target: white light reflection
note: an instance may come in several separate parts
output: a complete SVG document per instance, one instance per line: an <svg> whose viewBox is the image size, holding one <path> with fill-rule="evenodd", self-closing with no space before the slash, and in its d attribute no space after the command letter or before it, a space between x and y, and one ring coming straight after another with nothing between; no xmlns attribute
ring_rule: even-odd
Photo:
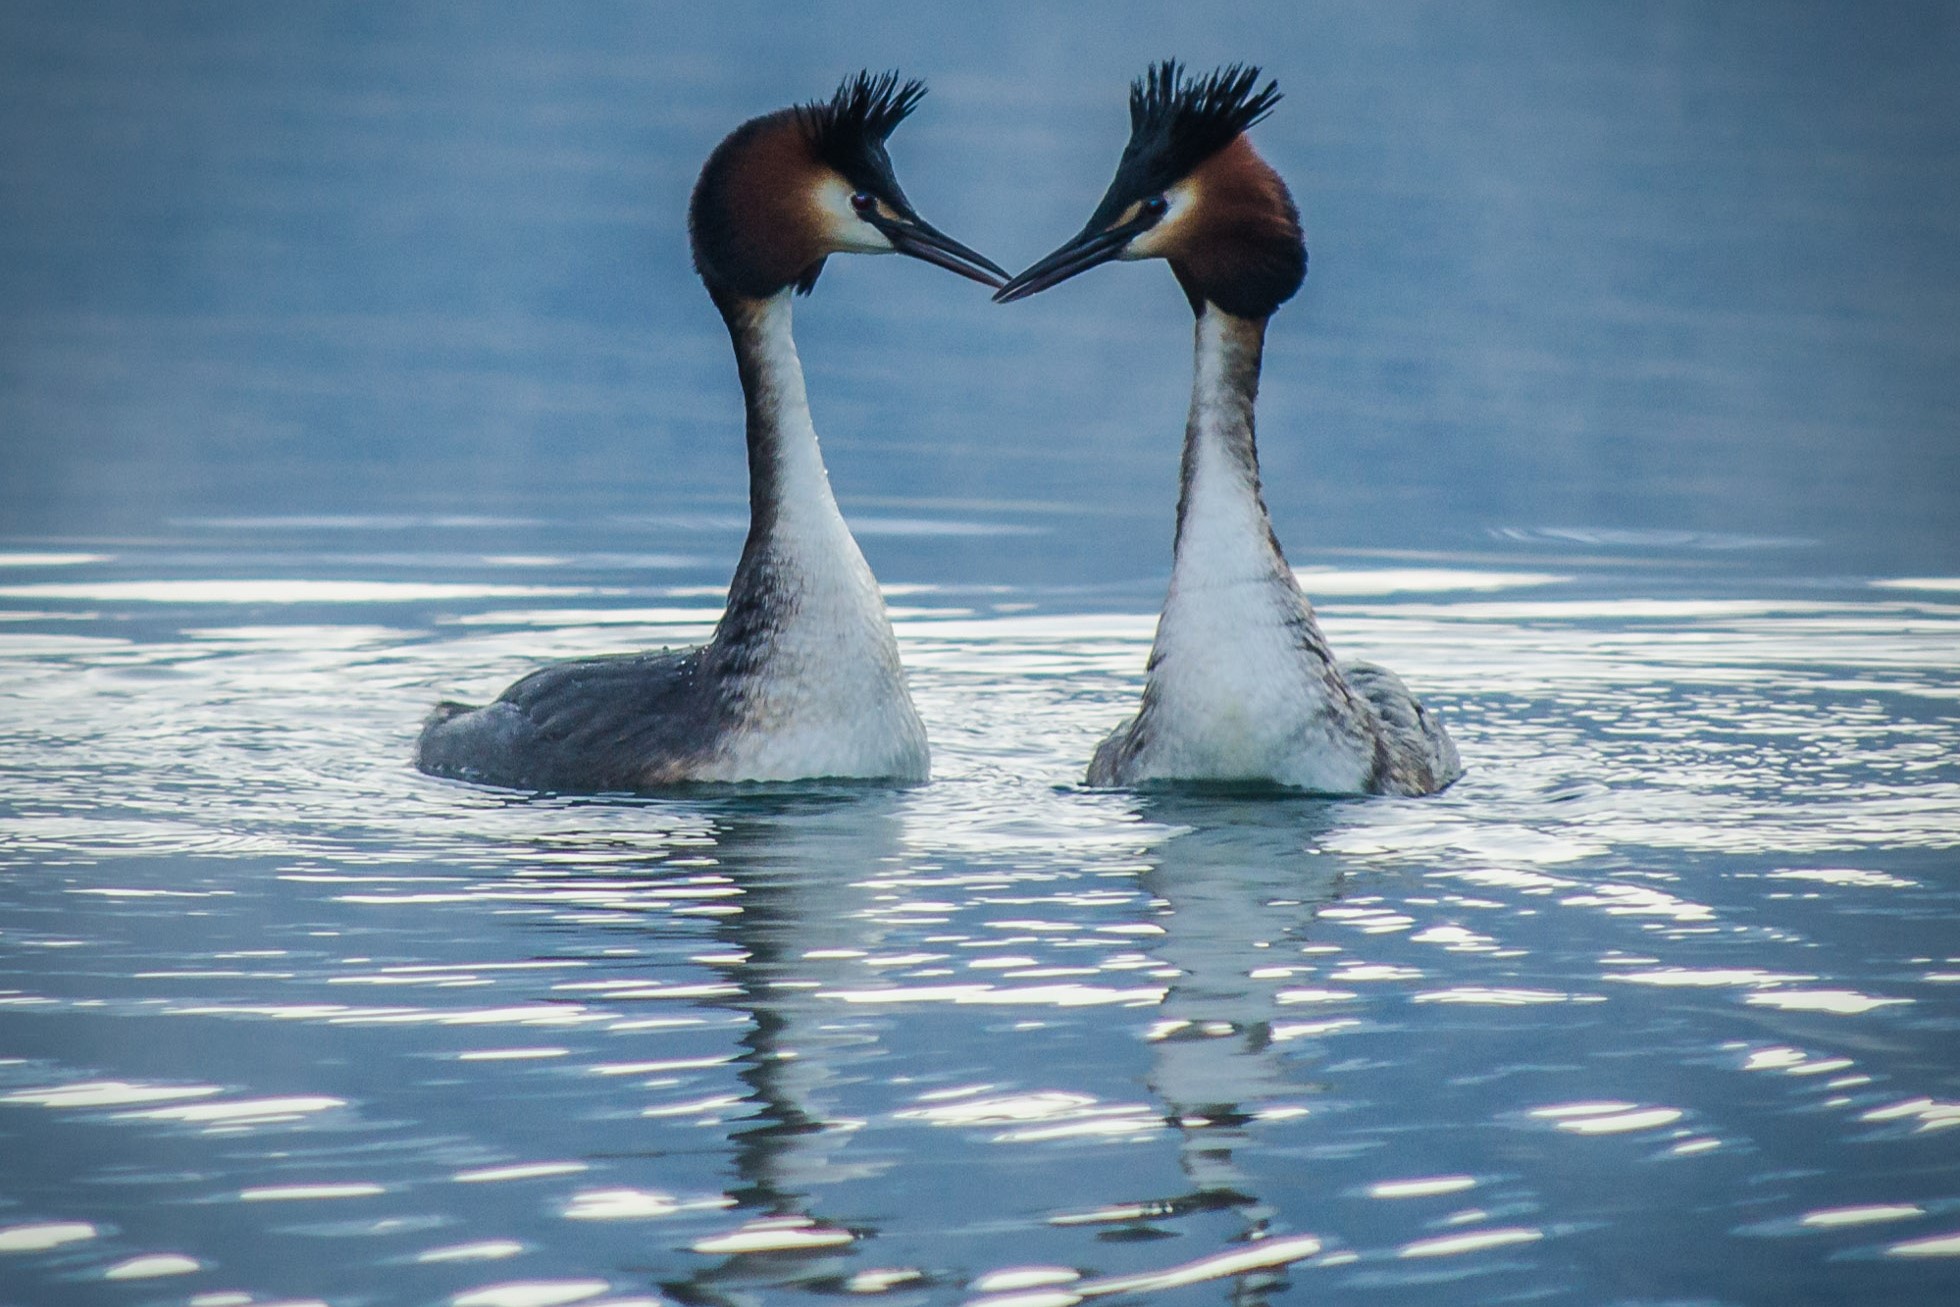
<svg viewBox="0 0 1960 1307"><path fill-rule="evenodd" d="M118 1081L99 1081L16 1091L0 1097L0 1103L25 1103L57 1108L96 1108L206 1097L223 1092L218 1086L175 1086L149 1085Z"/></svg>
<svg viewBox="0 0 1960 1307"><path fill-rule="evenodd" d="M438 1263L504 1259L521 1254L526 1248L522 1243L510 1240L486 1240L464 1244L443 1246L425 1250L414 1257L417 1262Z"/></svg>
<svg viewBox="0 0 1960 1307"><path fill-rule="evenodd" d="M1407 1259L1453 1256L1507 1246L1538 1241L1544 1237L1543 1232L1534 1228L1512 1227L1471 1232L1414 1241L1398 1249L1396 1256Z"/></svg>
<svg viewBox="0 0 1960 1307"><path fill-rule="evenodd" d="M311 1201L378 1196L386 1192L385 1187L379 1184L363 1182L263 1186L244 1189L239 1193L239 1200L249 1202L274 1201Z"/></svg>
<svg viewBox="0 0 1960 1307"><path fill-rule="evenodd" d="M1800 1050L1785 1046L1774 1046L1751 1050L1741 1069L1747 1071L1771 1071L1798 1077L1832 1074L1855 1066L1854 1060L1846 1057L1828 1057L1814 1059ZM1839 1089L1869 1082L1869 1076L1836 1077L1827 1084L1828 1088Z"/></svg>
<svg viewBox="0 0 1960 1307"><path fill-rule="evenodd" d="M1714 920L1714 911L1705 905L1689 902L1651 887L1609 883L1594 886L1591 892L1573 895L1559 900L1563 907L1599 907L1611 916L1658 916L1684 923L1698 923Z"/></svg>
<svg viewBox="0 0 1960 1307"><path fill-rule="evenodd" d="M969 1300L965 1307L1066 1307L1090 1298L1159 1292L1279 1267L1317 1255L1323 1246L1319 1238L1308 1235L1262 1238L1246 1245L1159 1270L1081 1280L1042 1280L1028 1283L1021 1291L1008 1291ZM1063 1274L1063 1268L1008 1269L994 1275L1007 1276ZM975 1281L975 1290L995 1280L992 1274ZM1067 1288L1040 1286L1067 1283Z"/></svg>
<svg viewBox="0 0 1960 1307"><path fill-rule="evenodd" d="M735 1205L735 1200L725 1195L686 1200L671 1194L620 1187L605 1189L580 1191L563 1207L560 1214L566 1219L589 1221L645 1220L663 1218L680 1212L717 1210Z"/></svg>
<svg viewBox="0 0 1960 1307"><path fill-rule="evenodd" d="M1816 980L1815 976L1790 973L1776 973L1754 968L1700 968L1666 967L1647 971L1606 973L1602 978L1613 981L1663 987L1761 987Z"/></svg>
<svg viewBox="0 0 1960 1307"><path fill-rule="evenodd" d="M1142 1103L1105 1104L1090 1095L1053 1091L978 1098L966 1097L898 1111L896 1118L921 1120L933 1125L963 1127L1012 1126L990 1137L994 1143L1019 1143L1088 1136L1131 1137L1150 1134L1163 1129L1162 1111Z"/></svg>
<svg viewBox="0 0 1960 1307"><path fill-rule="evenodd" d="M1524 1006L1554 1003L1603 1002L1604 996L1515 988L1501 988L1478 986L1461 986L1450 989L1417 993L1409 998L1412 1003L1430 1003L1508 1006Z"/></svg>
<svg viewBox="0 0 1960 1307"><path fill-rule="evenodd" d="M164 580L0 586L0 597L119 603L278 605L283 604L347 604L449 601L494 597L576 596L626 593L620 590L585 587L493 585L291 579L274 581L236 580Z"/></svg>
<svg viewBox="0 0 1960 1307"><path fill-rule="evenodd" d="M1353 991L1308 987L1301 987L1277 991L1273 996L1274 1001L1281 1005L1294 1005L1339 1002L1356 998L1357 994Z"/></svg>
<svg viewBox="0 0 1960 1307"><path fill-rule="evenodd" d="M845 1283L845 1291L854 1294L879 1294L901 1285L923 1280L925 1276L922 1271L912 1268L876 1268L854 1273Z"/></svg>
<svg viewBox="0 0 1960 1307"><path fill-rule="evenodd" d="M690 1246L694 1251L706 1254L733 1255L802 1250L842 1246L854 1242L855 1236L849 1231L820 1225L809 1217L789 1216L763 1218L749 1222L729 1234L699 1240Z"/></svg>
<svg viewBox="0 0 1960 1307"><path fill-rule="evenodd" d="M168 1120L189 1123L247 1124L270 1124L300 1119L309 1114L347 1106L345 1101L330 1096L294 1096L214 1103L204 1103L129 1111L116 1114L120 1119Z"/></svg>
<svg viewBox="0 0 1960 1307"><path fill-rule="evenodd" d="M1331 973L1328 978L1332 981L1346 983L1359 983L1421 979L1424 974L1420 969L1400 965L1352 963L1342 967Z"/></svg>
<svg viewBox="0 0 1960 1307"><path fill-rule="evenodd" d="M695 607L608 608L560 608L500 611L449 616L443 619L444 625L471 627L585 628L619 626L712 627L721 615L721 610ZM662 632L656 639L678 638L678 632Z"/></svg>
<svg viewBox="0 0 1960 1307"><path fill-rule="evenodd" d="M1871 580L1869 584L1874 588L1952 592L1960 592L1960 577L1903 577Z"/></svg>
<svg viewBox="0 0 1960 1307"><path fill-rule="evenodd" d="M602 1280L540 1280L536 1281L515 1281L489 1285L455 1295L450 1299L452 1307L557 1307L597 1297L609 1291L610 1283Z"/></svg>
<svg viewBox="0 0 1960 1307"><path fill-rule="evenodd" d="M1585 1117L1558 1122L1558 1128L1569 1132L1587 1135L1614 1134L1649 1129L1671 1124L1681 1119L1684 1114L1681 1110L1670 1108L1651 1108L1612 1116Z"/></svg>
<svg viewBox="0 0 1960 1307"><path fill-rule="evenodd" d="M1277 1023L1270 1027L1272 1042L1279 1043L1295 1039L1315 1037L1360 1027L1362 1023L1357 1019L1348 1018L1315 1022Z"/></svg>
<svg viewBox="0 0 1960 1307"><path fill-rule="evenodd" d="M1800 1225L1816 1228L1836 1228L1911 1219L1925 1215L1925 1209L1915 1204L1871 1204L1867 1205L1816 1210L1804 1214L1800 1219Z"/></svg>
<svg viewBox="0 0 1960 1307"><path fill-rule="evenodd" d="M1820 989L1816 990L1781 990L1750 994L1744 1001L1750 1005L1772 1007L1782 1010L1827 1013L1835 1015L1860 1015L1886 1006L1910 1004L1912 999L1868 996L1851 990Z"/></svg>
<svg viewBox="0 0 1960 1307"><path fill-rule="evenodd" d="M1412 942L1437 945L1451 952L1488 952L1496 949L1500 946L1490 937L1457 925L1439 925L1426 928L1409 936Z"/></svg>
<svg viewBox="0 0 1960 1307"><path fill-rule="evenodd" d="M1416 924L1413 918L1390 909L1346 906L1320 908L1316 915L1319 919L1342 922L1368 933L1395 933L1406 930Z"/></svg>
<svg viewBox="0 0 1960 1307"><path fill-rule="evenodd" d="M1066 1008L1106 1005L1153 1006L1163 1001L1164 988L1120 989L1071 984L1010 987L976 984L955 984L904 988L819 991L818 997L856 1004L896 1004L916 1002L945 1002L963 1005L1039 1005Z"/></svg>
<svg viewBox="0 0 1960 1307"><path fill-rule="evenodd" d="M571 1050L561 1047L521 1047L515 1048L473 1050L463 1051L456 1054L457 1060L466 1062L547 1060L568 1056Z"/></svg>
<svg viewBox="0 0 1960 1307"><path fill-rule="evenodd" d="M1312 566L1293 569L1296 577L1309 594L1317 596L1369 596L1413 592L1485 592L1566 584L1573 580L1571 576L1537 572L1428 568L1339 569Z"/></svg>
<svg viewBox="0 0 1960 1307"><path fill-rule="evenodd" d="M969 1299L964 1307L1073 1307L1084 1300L1082 1293L1055 1288L1026 1291Z"/></svg>
<svg viewBox="0 0 1960 1307"><path fill-rule="evenodd" d="M1918 885L1916 881L1877 871L1843 868L1783 869L1766 874L1766 879L1808 881L1839 886L1866 888L1912 888Z"/></svg>
<svg viewBox="0 0 1960 1307"><path fill-rule="evenodd" d="M1244 1246L1157 1271L1099 1278L1075 1284L1072 1289L1082 1297L1157 1292L1284 1265L1316 1255L1322 1249L1322 1240L1310 1235L1265 1238Z"/></svg>
<svg viewBox="0 0 1960 1307"><path fill-rule="evenodd" d="M1559 1129L1583 1135L1615 1134L1654 1128L1675 1122L1685 1114L1682 1110L1664 1107L1641 1108L1637 1104L1614 1101L1601 1101L1553 1105L1532 1109L1526 1114L1533 1118L1552 1121Z"/></svg>
<svg viewBox="0 0 1960 1307"><path fill-rule="evenodd" d="M735 1059L735 1055L731 1053L697 1057L654 1060L626 1063L599 1064L586 1068L589 1073L606 1076L663 1074L675 1071L709 1069L727 1064Z"/></svg>
<svg viewBox="0 0 1960 1307"><path fill-rule="evenodd" d="M193 1258L178 1254L149 1254L128 1259L110 1266L103 1271L103 1278L113 1280L129 1280L158 1278L193 1273L201 1268L201 1263Z"/></svg>
<svg viewBox="0 0 1960 1307"><path fill-rule="evenodd" d="M1383 1181L1370 1184L1366 1191L1369 1197L1380 1199L1395 1199L1432 1196L1459 1192L1476 1187L1477 1182L1472 1176L1452 1175L1390 1181Z"/></svg>
<svg viewBox="0 0 1960 1307"><path fill-rule="evenodd" d="M525 1164L515 1164L457 1172L451 1176L452 1181L460 1183L492 1183L581 1173L589 1168L583 1162L541 1162Z"/></svg>
<svg viewBox="0 0 1960 1307"><path fill-rule="evenodd" d="M749 1101L744 1095L713 1095L692 1100L643 1108L640 1113L641 1117L660 1118L695 1116L718 1116L730 1109L746 1105Z"/></svg>
<svg viewBox="0 0 1960 1307"><path fill-rule="evenodd" d="M1873 1122L1913 1119L1919 1121L1918 1130L1924 1132L1960 1126L1960 1103L1952 1103L1921 1097L1866 1111L1860 1114L1858 1119Z"/></svg>
<svg viewBox="0 0 1960 1307"><path fill-rule="evenodd" d="M37 1252L67 1244L97 1238L98 1228L87 1222L67 1221L31 1223L0 1228L0 1253Z"/></svg>
<svg viewBox="0 0 1960 1307"><path fill-rule="evenodd" d="M0 567L52 567L73 566L112 561L114 556L101 554L11 551L0 551Z"/></svg>
<svg viewBox="0 0 1960 1307"><path fill-rule="evenodd" d="M1070 1283L1082 1279L1081 1272L1071 1268L1056 1266L1026 1266L1001 1269L981 1275L969 1285L971 1291L990 1294Z"/></svg>

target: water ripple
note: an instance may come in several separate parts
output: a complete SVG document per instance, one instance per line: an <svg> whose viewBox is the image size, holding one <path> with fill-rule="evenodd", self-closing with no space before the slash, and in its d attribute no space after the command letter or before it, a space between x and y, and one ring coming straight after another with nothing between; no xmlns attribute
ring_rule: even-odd
<svg viewBox="0 0 1960 1307"><path fill-rule="evenodd" d="M190 588L163 605L81 560L62 572L88 599L35 592L32 615L0 631L0 1027L0 1134L11 1151L0 1252L33 1276L163 1275L199 1296L292 1284L280 1269L323 1238L451 1303L600 1302L647 1281L590 1267L656 1266L663 1294L963 1293L985 1303L1054 1303L1315 1275L1332 1291L1479 1277L1530 1293L1628 1226L1624 1192L1655 1194L1647 1221L1678 1239L1762 1238L1817 1250L1816 1275L1942 1263L1953 1196L1920 1152L1960 1141L1950 1087L1954 811L1960 809L1960 723L1951 712L1960 609L1899 599L1616 600L1525 576L1541 598L1477 598L1480 577L1421 577L1428 598L1324 606L1333 639L1397 667L1445 711L1473 771L1438 800L1349 802L1082 790L1081 760L1135 701L1151 618L1048 611L1016 595L909 595L900 637L935 744L936 780L902 792L839 785L616 802L512 795L421 779L405 764L418 718L439 693L489 693L536 660L702 630L714 595L632 594L600 607L561 557L521 562L542 588L514 606L496 585L413 597L392 583L312 593L292 624ZM1411 578L1372 577L1351 592L1390 595ZM153 1212L230 1213L173 1227Z"/></svg>

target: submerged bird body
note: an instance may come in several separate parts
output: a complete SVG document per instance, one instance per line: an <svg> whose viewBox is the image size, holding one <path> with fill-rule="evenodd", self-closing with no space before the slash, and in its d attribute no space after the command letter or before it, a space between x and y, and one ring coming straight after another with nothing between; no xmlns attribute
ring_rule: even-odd
<svg viewBox="0 0 1960 1307"><path fill-rule="evenodd" d="M1256 73L1232 69L1205 81L1180 84L1175 64L1158 66L1132 93L1132 140L1104 202L1078 237L1009 282L997 298L1019 299L1113 258L1168 258L1196 315L1194 385L1183 451L1172 578L1152 647L1140 711L1097 748L1085 779L1090 785L1119 786L1181 781L1269 783L1322 793L1424 795L1444 788L1462 772L1456 748L1441 724L1391 672L1366 663L1337 663L1274 535L1260 487L1254 414L1267 318L1300 285L1306 261L1296 213L1283 184L1240 134L1278 99L1275 87L1252 94Z"/></svg>
<svg viewBox="0 0 1960 1307"><path fill-rule="evenodd" d="M918 99L919 86L860 76L828 103L784 111L745 123L716 149L702 173L689 212L697 266L730 332L744 393L750 482L750 528L722 618L704 646L554 664L522 678L486 707L441 704L423 727L416 765L431 774L514 788L567 792L646 791L684 783L846 778L922 781L929 771L926 735L911 700L878 586L837 506L824 467L791 332L791 294L813 286L826 256L836 252L904 252L992 285L1000 279L992 264L929 227L911 210L891 173L882 140Z"/></svg>

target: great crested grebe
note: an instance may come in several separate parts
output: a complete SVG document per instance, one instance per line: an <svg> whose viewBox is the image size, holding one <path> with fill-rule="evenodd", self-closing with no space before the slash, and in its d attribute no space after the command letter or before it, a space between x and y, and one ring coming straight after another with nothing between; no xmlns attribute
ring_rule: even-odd
<svg viewBox="0 0 1960 1307"><path fill-rule="evenodd" d="M745 399L751 524L719 624L703 647L558 663L524 676L487 707L441 703L423 726L415 762L425 773L512 788L565 792L644 791L686 782L780 781L824 777L920 781L928 775L927 737L912 703L879 589L833 497L809 410L801 367L791 334L791 294L810 291L830 254L899 252L995 287L1005 270L928 225L910 206L892 170L884 142L925 93L921 82L861 73L845 81L831 99L760 116L738 127L711 152L691 197L689 227L695 266L730 333Z"/></svg>
<svg viewBox="0 0 1960 1307"><path fill-rule="evenodd" d="M1242 134L1279 100L1276 82L1255 91L1259 70L1234 65L1203 78L1186 79L1176 61L1155 64L1130 90L1131 135L1109 189L1079 235L1008 282L994 297L1002 303L1035 294L1110 259L1167 259L1196 315L1195 378L1183 450L1172 577L1151 650L1140 711L1097 748L1086 777L1091 786L1122 786L1164 781L1268 782L1321 793L1427 795L1448 786L1462 771L1456 748L1441 724L1391 672L1366 663L1337 663L1275 537L1261 493L1254 433L1254 410L1267 320L1301 286L1308 262L1298 215L1285 184Z"/></svg>

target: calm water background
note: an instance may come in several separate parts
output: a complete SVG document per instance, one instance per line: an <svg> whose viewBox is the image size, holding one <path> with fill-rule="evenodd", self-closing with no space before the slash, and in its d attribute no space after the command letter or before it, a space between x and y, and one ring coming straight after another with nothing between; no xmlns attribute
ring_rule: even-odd
<svg viewBox="0 0 1960 1307"><path fill-rule="evenodd" d="M739 6L20 5L0 8L0 1303L781 1303L864 1293L887 1301L1944 1303L1960 1296L1960 185L1960 11L1949 5ZM1182 299L1161 267L1111 269L1012 309L912 261L834 259L797 325L835 485L889 596L936 757L931 785L601 802L519 798L421 779L406 764L418 718L439 695L486 696L541 659L702 638L744 527L738 395L722 329L689 272L681 214L699 160L731 125L871 65L927 76L933 92L892 151L924 214L1014 268L1077 229L1121 149L1124 82L1162 55L1266 63L1289 97L1256 137L1301 201L1314 271L1273 328L1260 417L1269 503L1337 648L1393 665L1446 713L1472 771L1439 800L1348 802L1078 791L1088 750L1132 705L1164 576L1190 341Z"/></svg>

